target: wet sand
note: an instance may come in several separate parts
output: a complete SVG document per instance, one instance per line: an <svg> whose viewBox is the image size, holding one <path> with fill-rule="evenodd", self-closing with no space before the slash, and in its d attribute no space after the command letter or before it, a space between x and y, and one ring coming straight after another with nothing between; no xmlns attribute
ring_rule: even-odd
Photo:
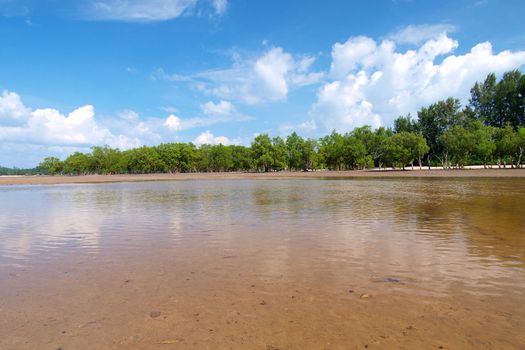
<svg viewBox="0 0 525 350"><path fill-rule="evenodd" d="M426 170L371 170L337 171L291 172L287 171L263 173L233 172L213 173L186 173L164 174L150 174L130 175L126 174L116 175L91 175L69 176L0 176L0 185L33 184L56 184L79 183L103 183L122 182L155 181L198 180L210 180L214 179L221 180L256 179L282 179L335 178L401 178L405 177L410 178L414 177L433 178L486 177L525 177L525 169L508 169L494 168L490 169L460 169L444 170L440 169Z"/></svg>
<svg viewBox="0 0 525 350"><path fill-rule="evenodd" d="M262 251L244 249L243 254L231 255L220 253L189 256L185 254L177 258L142 256L139 262L130 257L116 262L110 258L65 261L63 266L52 271L39 267L2 277L3 285L0 324L0 349L259 349L263 350L294 349L522 349L525 342L525 316L518 290L504 295L476 295L465 291L460 284L450 287L446 296L432 295L418 286L422 280L407 280L397 277L381 276L365 278L334 264L326 275L307 273L306 257L298 260L293 276L277 274L257 268L261 253L270 253L272 247L265 245ZM335 273L345 277L334 278Z"/></svg>
<svg viewBox="0 0 525 350"><path fill-rule="evenodd" d="M443 178L377 179L362 178L350 180L322 179L206 181L153 182L40 186L2 186L0 197L0 349L263 349L524 349L525 342L525 214L522 203L525 193L525 178Z"/></svg>

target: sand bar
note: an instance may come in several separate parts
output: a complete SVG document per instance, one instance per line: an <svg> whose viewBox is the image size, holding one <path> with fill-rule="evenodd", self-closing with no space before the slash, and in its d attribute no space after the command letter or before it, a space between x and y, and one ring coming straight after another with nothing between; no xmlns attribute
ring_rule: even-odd
<svg viewBox="0 0 525 350"><path fill-rule="evenodd" d="M449 177L453 178L466 177L525 177L525 169L508 169L493 168L491 169L431 170L384 171L374 170L343 171L288 172L290 171L262 173L226 172L220 173L185 173L163 174L148 174L132 175L128 174L110 175L53 176L0 176L0 185L56 184L79 183L97 183L120 182L153 181L201 180L255 179L288 179L297 178L301 179L316 178L364 178L369 177L373 178L428 177L435 178Z"/></svg>

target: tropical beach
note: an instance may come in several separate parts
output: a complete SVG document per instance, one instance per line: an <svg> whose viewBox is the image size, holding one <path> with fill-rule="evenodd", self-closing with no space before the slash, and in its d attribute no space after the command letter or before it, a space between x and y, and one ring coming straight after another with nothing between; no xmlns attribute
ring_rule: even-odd
<svg viewBox="0 0 525 350"><path fill-rule="evenodd" d="M182 349L289 350L348 349L525 350L525 48L523 20L525 2L516 0L412 1L142 0L0 0L0 345L0 350Z"/></svg>
<svg viewBox="0 0 525 350"><path fill-rule="evenodd" d="M520 306L525 292L524 213L520 204L525 194L525 179L505 177L318 178L232 177L211 174L198 180L21 186L0 186L0 272L1 288L0 349L130 348L175 349L214 348L226 349L383 348L477 349L482 348L519 349L524 341L525 312Z"/></svg>

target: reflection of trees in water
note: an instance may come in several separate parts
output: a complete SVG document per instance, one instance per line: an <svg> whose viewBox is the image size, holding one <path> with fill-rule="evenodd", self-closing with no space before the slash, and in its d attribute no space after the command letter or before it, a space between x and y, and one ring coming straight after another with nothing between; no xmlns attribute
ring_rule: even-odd
<svg viewBox="0 0 525 350"><path fill-rule="evenodd" d="M346 226L350 230L360 229L360 235L366 235L373 231L378 235L395 234L398 239L427 240L437 249L450 254L455 250L458 255L462 253L478 258L495 258L503 262L508 261L523 263L525 259L525 214L520 203L525 187L518 188L518 183L524 183L519 179L443 179L376 179L336 181L304 181L298 189L291 184L271 186L271 183L257 184L253 191L254 203L258 206L257 213L266 219L278 217L289 224L300 217L310 225L316 225L307 216L315 217L318 222L320 232L333 230L335 226Z"/></svg>
<svg viewBox="0 0 525 350"><path fill-rule="evenodd" d="M460 239L464 240L469 255L481 258L496 258L501 261L514 261L523 264L525 259L525 212L520 204L523 193L516 193L516 180L490 179L462 184L462 193L458 192L457 184L450 184L444 188L444 194L440 193L442 187L434 188L434 192L430 194L428 200L416 205L411 205L411 211L415 216L416 232L431 236L440 240L442 244L454 245ZM404 220L400 215L399 220Z"/></svg>

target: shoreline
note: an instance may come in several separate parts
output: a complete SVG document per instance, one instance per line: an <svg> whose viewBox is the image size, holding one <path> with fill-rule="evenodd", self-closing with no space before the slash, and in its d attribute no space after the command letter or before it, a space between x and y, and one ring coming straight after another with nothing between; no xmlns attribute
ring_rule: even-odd
<svg viewBox="0 0 525 350"><path fill-rule="evenodd" d="M78 175L74 176L68 175L44 176L39 175L31 176L0 176L0 185L41 185L87 183L105 183L126 182L159 181L202 180L231 180L254 179L302 179L325 178L415 178L479 178L486 177L525 178L525 169L508 169L495 168L490 169L454 169L450 170L436 169L430 170L426 169L420 170L366 170L332 171L294 172L287 171L263 173L235 172L202 173L144 174L93 175Z"/></svg>

